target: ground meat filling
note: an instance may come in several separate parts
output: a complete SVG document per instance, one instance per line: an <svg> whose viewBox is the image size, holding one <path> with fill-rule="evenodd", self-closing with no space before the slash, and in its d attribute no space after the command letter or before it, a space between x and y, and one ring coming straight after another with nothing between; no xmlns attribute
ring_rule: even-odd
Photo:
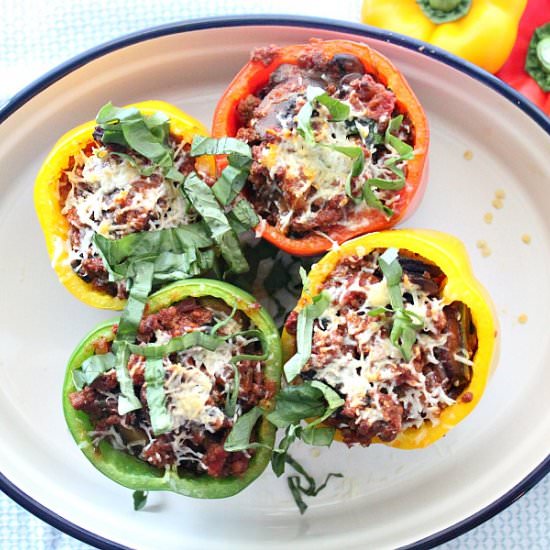
<svg viewBox="0 0 550 550"><path fill-rule="evenodd" d="M363 258L351 257L341 261L322 287L331 297L330 305L314 324L311 358L302 371L303 379L318 379L334 388L346 403L326 423L340 429L347 444L369 445L375 437L387 442L394 440L404 429L421 426L426 420L436 424L443 409L453 404L468 386L472 375L472 359L477 347L476 335L468 307L458 301L445 306L439 297L446 280L441 270L420 256L401 250L398 256L404 274L401 286L406 309L424 318L424 328L419 332L408 363L390 340L391 311L369 316L369 310L390 306L387 286L376 260L383 250L377 250ZM296 314L287 319L286 328L291 334L296 332Z"/></svg>
<svg viewBox="0 0 550 550"><path fill-rule="evenodd" d="M241 124L236 136L252 145L253 163L245 191L258 214L286 235L298 238L314 232L323 233L340 224L353 223L356 217L367 215L375 210L360 199L363 186L368 178L392 180L398 176L388 168L387 162L400 156L391 147L380 141L391 118L401 114L397 106L395 95L372 75L366 73L360 59L348 54L338 54L331 58L312 46L305 51L296 65L282 64L271 74L268 84L257 92L242 99L236 108ZM308 86L318 87L350 107L350 116L342 122L333 122L327 107L316 103L311 122L316 144L309 144L298 130L298 114L306 102L306 93ZM349 147L361 147L365 157L365 168L360 175L352 178L350 188L354 201L346 192L346 182L354 165L352 159L330 146ZM389 209L399 198L399 190L374 189L375 196ZM398 131L398 137L408 144L414 144L414 130L406 114ZM272 47L253 53L253 60L272 59L276 52ZM406 174L406 161L400 161L396 166Z"/></svg>
<svg viewBox="0 0 550 550"><path fill-rule="evenodd" d="M98 290L123 298L127 296L124 282L116 283L110 282L102 261L92 241L94 234L98 233L108 238L116 239L131 233L176 227L193 221L194 217L184 199L170 180L166 180L160 169L152 169L151 162L137 153L121 146L101 144L100 135L96 135L96 140L70 159L69 165L60 178L59 195L61 209L69 224L68 242L70 263L75 273ZM194 162L188 153L190 145L171 137L170 145L174 152L174 164L184 176L193 170Z"/></svg>
<svg viewBox="0 0 550 550"><path fill-rule="evenodd" d="M235 414L229 418L225 412L225 407L234 382L234 369L230 362L231 358L240 354L262 354L261 345L257 338L236 335L230 338L214 352L198 347L175 353L164 359L166 404L173 422L173 430L160 435L153 434L147 406L144 357L131 354L128 368L134 384L134 389L142 404L142 408L122 416L118 414L119 387L115 371L111 370L97 378L92 384L69 396L72 406L88 414L93 425L90 435L95 445L104 439L117 449L127 452L160 469L175 468L181 473L205 474L212 477L239 476L247 470L252 452L226 452L223 445L236 419L264 400L272 397L275 391L274 384L264 379L263 362L248 359L236 362L240 377L238 398ZM193 331L210 331L213 326L231 315L231 311L219 300L188 298L156 313L145 316L141 323L137 339L138 343L163 343L174 337ZM218 335L228 335L254 328L244 314L237 312L230 321L219 329ZM95 343L95 353L106 353L112 344L103 338Z"/></svg>

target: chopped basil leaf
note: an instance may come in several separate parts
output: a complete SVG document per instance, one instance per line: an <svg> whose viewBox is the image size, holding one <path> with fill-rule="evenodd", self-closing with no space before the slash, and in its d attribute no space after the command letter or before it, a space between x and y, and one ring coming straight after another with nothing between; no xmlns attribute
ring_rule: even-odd
<svg viewBox="0 0 550 550"><path fill-rule="evenodd" d="M399 309L394 312L392 329L390 335L390 340L394 346L398 348L401 352L406 361L410 361L412 357L412 348L416 340L418 331L424 327L424 321L418 315L404 309Z"/></svg>
<svg viewBox="0 0 550 550"><path fill-rule="evenodd" d="M304 307L298 315L296 340L297 346L297 353L284 365L284 371L288 382L291 382L301 371L309 359L311 352L311 344L314 322L326 309L330 303L330 296L323 291L322 293L314 297L312 302Z"/></svg>
<svg viewBox="0 0 550 550"><path fill-rule="evenodd" d="M305 443L309 445L316 446L330 446L334 440L335 428L331 427L317 427L312 429L303 429L300 435L300 439Z"/></svg>
<svg viewBox="0 0 550 550"><path fill-rule="evenodd" d="M249 150L246 155L238 152L231 152L228 157L228 166L222 172L219 178L212 187L214 194L220 203L225 206L232 202L240 192L244 186L247 180L252 162Z"/></svg>
<svg viewBox="0 0 550 550"><path fill-rule="evenodd" d="M218 244L221 254L227 262L231 271L235 273L241 273L248 270L248 264L242 252L238 238L235 232L230 225L227 218L216 199L210 187L198 177L196 173L192 172L186 178L181 189L184 194L195 209L202 217L209 229L212 239Z"/></svg>
<svg viewBox="0 0 550 550"><path fill-rule="evenodd" d="M151 290L154 270L154 264L147 262L131 263L131 269L128 270L128 278L129 294L126 306L123 310L116 335L115 342L123 341L132 342L137 331L145 306L147 298Z"/></svg>
<svg viewBox="0 0 550 550"><path fill-rule="evenodd" d="M297 130L302 136L306 142L311 144L315 143L315 138L311 124L311 118L313 111L313 107L310 101L307 101L302 107L298 113L296 117L297 126Z"/></svg>
<svg viewBox="0 0 550 550"><path fill-rule="evenodd" d="M210 155L220 155L225 154L229 155L235 153L243 157L252 158L250 146L246 143L235 138L227 137L218 139L209 137L199 136L195 136L193 140L190 152L191 156Z"/></svg>
<svg viewBox="0 0 550 550"><path fill-rule="evenodd" d="M357 204L362 201L362 197L357 197L352 194L351 185L352 178L360 175L364 169L365 159L363 148L356 146L343 146L328 144L323 146L325 146L333 150L344 154L353 160L352 171L347 176L345 184L345 189L346 195L352 199Z"/></svg>
<svg viewBox="0 0 550 550"><path fill-rule="evenodd" d="M233 363L230 363L233 369L234 375L231 393L228 393L225 408L225 414L230 418L234 416L237 404L240 386L240 374L237 365Z"/></svg>
<svg viewBox="0 0 550 550"><path fill-rule="evenodd" d="M197 331L193 331L173 338L164 344L135 344L131 343L127 344L128 348L131 353L148 358L158 359L168 355L195 347L200 347L212 351L216 350L224 341L223 339L209 334Z"/></svg>
<svg viewBox="0 0 550 550"><path fill-rule="evenodd" d="M235 423L224 444L224 450L231 452L235 452L249 449L251 448L266 447L266 445L250 442L252 432L258 420L263 414L262 409L256 406L246 413L239 417Z"/></svg>
<svg viewBox="0 0 550 550"><path fill-rule="evenodd" d="M210 335L214 337L216 336L218 331L229 323L234 317L237 311L237 307L238 306L234 305L231 312L226 318L221 320L214 325L210 330Z"/></svg>
<svg viewBox="0 0 550 550"><path fill-rule="evenodd" d="M141 403L135 395L133 381L127 368L129 356L129 350L126 342L120 342L116 348L116 356L115 367L117 380L120 388L120 394L118 398L118 414L122 416L127 413L141 408Z"/></svg>
<svg viewBox="0 0 550 550"><path fill-rule="evenodd" d="M266 416L270 422L279 428L285 428L308 418L319 417L325 413L326 407L326 403L320 390L314 387L309 382L294 386L288 386L280 390L277 396L275 409Z"/></svg>
<svg viewBox="0 0 550 550"><path fill-rule="evenodd" d="M403 301L401 287L400 287L403 274L401 266L398 260L398 250L395 248L388 248L378 259L378 263L385 279L390 297L390 302L394 310L403 308Z"/></svg>
<svg viewBox="0 0 550 550"><path fill-rule="evenodd" d="M374 178L366 180L362 191L365 202L371 207L381 211L389 218L394 214L393 210L382 203L382 201L375 195L371 185L372 180L379 181Z"/></svg>
<svg viewBox="0 0 550 550"><path fill-rule="evenodd" d="M147 358L144 371L144 377L146 384L146 397L153 434L158 435L172 431L173 423L172 418L166 406L166 396L164 388L165 371L163 365L163 360L160 358Z"/></svg>
<svg viewBox="0 0 550 550"><path fill-rule="evenodd" d="M378 259L378 263L386 281L393 313L392 320L392 328L390 334L390 340L395 347L400 350L403 357L406 361L410 361L412 357L412 348L416 340L418 331L422 329L424 325L424 321L420 316L415 313L405 309L401 290L401 281L403 274L401 266L398 260L398 250L394 248L388 248Z"/></svg>
<svg viewBox="0 0 550 550"><path fill-rule="evenodd" d="M287 454L285 458L287 463L300 475L289 476L287 482L296 504L299 509L301 514L304 514L307 509L307 506L303 500L303 496L309 496L313 497L318 495L327 485L331 477L343 478L343 475L339 473L329 473L322 484L318 487L313 477L307 473L305 469L292 457ZM302 479L306 481L306 485L302 485Z"/></svg>
<svg viewBox="0 0 550 550"><path fill-rule="evenodd" d="M166 178L179 182L183 181L183 175L173 166L173 151L169 144L169 118L163 113L157 112L150 116L144 116L137 108L118 108L109 103L101 108L96 118L97 123L100 130L96 135L104 144L118 144L135 151L151 161L162 170Z"/></svg>
<svg viewBox="0 0 550 550"><path fill-rule="evenodd" d="M384 163L397 177L393 179L369 178L365 183L363 189L363 197L366 203L373 208L382 211L389 218L394 214L393 210L382 203L374 193L374 188L389 190L401 190L406 184L404 171L396 166L399 162L414 159L414 151L413 147L403 141L393 134L393 132L398 132L403 122L403 115L399 115L391 119L385 132L383 141L385 145L392 148L397 152L398 156L388 158Z"/></svg>
<svg viewBox="0 0 550 550"><path fill-rule="evenodd" d="M308 86L306 92L306 102L302 107L296 116L297 130L308 143L315 143L315 139L313 130L311 126L311 118L313 113L315 101L325 106L328 110L331 116L331 121L336 122L345 120L349 117L350 109L348 105L330 96L321 88L312 86Z"/></svg>
<svg viewBox="0 0 550 550"><path fill-rule="evenodd" d="M213 242L209 235L208 228L204 222L198 222L190 225L156 231L133 233L117 239L109 239L99 234L95 234L93 240L95 246L102 258L111 280L125 279L131 269L131 265L137 261L149 261L155 263L155 273L154 282L158 279L163 281L180 279L195 276L211 268L213 261L212 252L203 250L200 254L197 250L212 247ZM177 272L170 277L170 263Z"/></svg>
<svg viewBox="0 0 550 550"><path fill-rule="evenodd" d="M309 423L305 430L311 429L321 423L334 413L339 408L345 404L344 398L343 400L338 393L329 386L318 380L315 380L310 383L312 387L320 391L328 405L323 415L312 422Z"/></svg>
<svg viewBox="0 0 550 550"><path fill-rule="evenodd" d="M230 165L228 165L222 172L219 178L212 187L212 190L217 200L224 206L233 201L244 186L248 177L248 171L236 168Z"/></svg>
<svg viewBox="0 0 550 550"><path fill-rule="evenodd" d="M323 105L328 109L331 116L331 120L335 122L346 120L349 116L350 111L350 107L346 104L329 95L325 90L319 87L309 86L306 91L306 95L308 102L312 103L315 101Z"/></svg>
<svg viewBox="0 0 550 550"><path fill-rule="evenodd" d="M285 435L281 440L278 447L273 450L271 461L272 469L276 476L279 477L284 473L289 449L303 429L297 424L292 424L286 427Z"/></svg>
<svg viewBox="0 0 550 550"><path fill-rule="evenodd" d="M82 390L84 386L89 385L102 374L114 368L115 364L115 355L110 352L103 354L93 355L84 361L79 368L73 371L73 382L77 390Z"/></svg>
<svg viewBox="0 0 550 550"><path fill-rule="evenodd" d="M134 510L138 511L144 508L147 502L148 493L140 490L133 492L133 496Z"/></svg>
<svg viewBox="0 0 550 550"><path fill-rule="evenodd" d="M365 183L372 189L372 187L376 187L380 189L391 190L398 190L402 189L405 184L404 179L387 180L379 178L369 178Z"/></svg>
<svg viewBox="0 0 550 550"><path fill-rule="evenodd" d="M241 199L233 205L227 216L230 223L236 232L239 233L245 232L259 224L259 219L257 215L249 201L245 199Z"/></svg>

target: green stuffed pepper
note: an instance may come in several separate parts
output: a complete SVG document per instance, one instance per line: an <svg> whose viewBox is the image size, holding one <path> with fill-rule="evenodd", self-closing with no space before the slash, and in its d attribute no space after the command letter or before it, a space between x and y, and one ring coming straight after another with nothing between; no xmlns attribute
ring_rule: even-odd
<svg viewBox="0 0 550 550"><path fill-rule="evenodd" d="M224 498L238 493L260 475L269 462L275 437L275 428L260 412L272 410L281 375L281 352L279 334L271 318L250 295L227 283L203 279L173 283L149 297L136 335L130 340L117 337L118 320L100 324L82 341L70 358L63 389L64 414L69 428L76 442L93 465L109 478L126 487L138 491L166 490L197 498ZM232 451L227 439L238 420L240 429L248 427L254 445L247 451Z"/></svg>

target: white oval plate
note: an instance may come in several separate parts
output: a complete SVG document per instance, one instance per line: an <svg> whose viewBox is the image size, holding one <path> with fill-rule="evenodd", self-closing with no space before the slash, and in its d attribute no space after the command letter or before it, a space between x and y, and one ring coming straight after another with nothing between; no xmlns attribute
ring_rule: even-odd
<svg viewBox="0 0 550 550"><path fill-rule="evenodd" d="M490 76L440 51L417 52L418 43L362 27L325 21L255 18L215 20L152 30L89 53L46 77L21 95L0 114L9 115L0 128L0 196L1 306L0 411L2 488L37 515L83 540L105 547L162 548L364 548L390 548L422 541L422 545L438 543L490 516L543 476L549 469L550 421L549 395L550 317L550 186L550 126L534 108L518 101L524 113L509 100L515 95ZM404 225L444 230L461 238L469 250L477 274L493 296L501 325L501 361L478 408L445 438L426 450L407 452L380 446L350 449L337 443L317 456L305 447L296 454L319 480L329 472L343 472L344 480L333 479L301 518L284 483L269 471L240 495L225 501L199 501L166 493L150 495L146 512L133 512L130 492L105 478L90 465L73 442L63 420L60 395L66 362L74 346L97 322L110 316L79 303L59 284L49 262L32 203L34 176L49 149L60 135L77 124L93 118L99 106L110 100L119 105L146 99L160 99L172 102L209 125L213 108L222 91L256 46L302 42L311 38L360 37L389 57L405 74L427 111L432 131L430 182L422 206ZM496 209L490 205L497 189L505 190L504 208ZM493 254L484 259L475 243L485 239ZM494 214L492 225L483 222L486 211ZM530 245L522 243L523 233L533 237ZM520 313L528 316L527 324L518 323Z"/></svg>

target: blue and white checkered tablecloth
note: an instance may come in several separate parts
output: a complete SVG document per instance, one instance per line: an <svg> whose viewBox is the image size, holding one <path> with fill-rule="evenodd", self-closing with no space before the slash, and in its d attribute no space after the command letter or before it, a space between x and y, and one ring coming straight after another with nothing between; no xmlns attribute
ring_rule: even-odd
<svg viewBox="0 0 550 550"><path fill-rule="evenodd" d="M335 0L265 0L261 2L221 0L158 0L154 2L146 0L96 0L92 2L81 0L0 0L1 17L0 29L0 105L7 101L12 95L48 70L78 53L119 36L148 27L206 16L260 13L296 14L334 17ZM446 549L509 549L550 550L550 476L548 476L526 495L497 516L468 533L440 547ZM90 548L41 521L0 493L0 550L78 550ZM359 21L361 0L338 2L337 17L342 20Z"/></svg>

